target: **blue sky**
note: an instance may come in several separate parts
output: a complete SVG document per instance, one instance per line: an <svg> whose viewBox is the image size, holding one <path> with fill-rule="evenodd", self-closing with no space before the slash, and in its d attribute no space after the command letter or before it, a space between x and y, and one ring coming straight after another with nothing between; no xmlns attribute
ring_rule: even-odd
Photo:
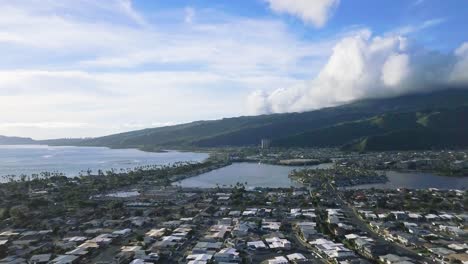
<svg viewBox="0 0 468 264"><path fill-rule="evenodd" d="M7 114L0 116L0 134L43 138L99 136L118 132L199 120L253 114L300 111L335 105L360 98L390 96L421 90L434 85L467 84L468 56L467 16L468 2L461 0L398 0L386 1L364 0L170 0L114 0L104 1L82 0L19 0L0 2L0 111Z"/></svg>

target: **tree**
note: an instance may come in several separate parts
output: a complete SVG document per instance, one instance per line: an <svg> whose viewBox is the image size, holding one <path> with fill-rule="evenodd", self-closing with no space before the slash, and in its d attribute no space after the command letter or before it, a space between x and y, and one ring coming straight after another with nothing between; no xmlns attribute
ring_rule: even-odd
<svg viewBox="0 0 468 264"><path fill-rule="evenodd" d="M26 206L22 205L12 207L9 211L9 215L10 214L12 219L15 224L19 225L23 225L28 219L28 214L29 210Z"/></svg>

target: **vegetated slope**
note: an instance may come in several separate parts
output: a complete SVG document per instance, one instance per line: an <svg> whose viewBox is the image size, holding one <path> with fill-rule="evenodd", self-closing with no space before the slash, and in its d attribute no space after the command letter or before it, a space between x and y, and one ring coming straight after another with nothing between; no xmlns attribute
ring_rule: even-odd
<svg viewBox="0 0 468 264"><path fill-rule="evenodd" d="M445 109L463 105L468 103L468 90L458 89L450 89L431 93L407 95L393 98L363 100L340 106L300 113L290 113L255 116L247 116L208 121L200 121L179 125L157 128L152 128L89 139L71 141L67 144L90 146L105 146L119 148L135 147L148 149L155 148L246 146L258 145L262 138L270 139L279 146L324 146L345 144L354 139L395 130L377 126L372 126L358 121L372 118L378 115L434 109ZM318 129L323 129L328 133L313 132ZM62 140L55 144L63 145L67 142ZM49 140L47 144L54 144L54 140ZM359 122L353 125L347 124L349 122ZM300 134L304 133L313 133L308 136ZM291 141L286 140L291 136Z"/></svg>
<svg viewBox="0 0 468 264"><path fill-rule="evenodd" d="M392 130L382 134L369 135L345 146L346 149L361 151L407 150L454 148L459 148L468 147L468 107L463 107L452 110L438 111L425 115L420 116L417 121L417 125L401 129Z"/></svg>
<svg viewBox="0 0 468 264"><path fill-rule="evenodd" d="M333 147L344 146L344 149L361 151L368 150L402 150L421 149L463 147L468 146L468 141L465 136L468 132L468 106L459 106L461 107L438 110L431 110L403 113L389 113L380 115L367 119L357 121L341 123L330 127L323 128L276 140L273 142L274 146L283 147Z"/></svg>

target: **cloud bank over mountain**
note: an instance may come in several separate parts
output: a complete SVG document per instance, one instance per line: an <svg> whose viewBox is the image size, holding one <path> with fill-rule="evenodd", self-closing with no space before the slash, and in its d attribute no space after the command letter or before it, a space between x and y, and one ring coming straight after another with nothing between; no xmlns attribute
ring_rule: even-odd
<svg viewBox="0 0 468 264"><path fill-rule="evenodd" d="M248 97L248 103L251 113L257 114L304 111L325 107L364 98L389 97L414 92L431 90L454 85L463 85L468 83L468 43L464 43L453 54L446 54L426 49L413 43L404 35L394 34L379 36L375 36L368 30L362 30L343 38L334 46L333 51L327 62L314 79L296 86L279 88L271 92L261 91L255 91Z"/></svg>

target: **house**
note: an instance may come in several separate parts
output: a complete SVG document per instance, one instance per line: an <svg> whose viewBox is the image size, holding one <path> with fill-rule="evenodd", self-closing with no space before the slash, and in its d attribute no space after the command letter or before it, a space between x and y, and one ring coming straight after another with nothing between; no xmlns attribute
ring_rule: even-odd
<svg viewBox="0 0 468 264"><path fill-rule="evenodd" d="M350 233L356 229L351 225L346 224L342 223L337 223L336 228L335 226L334 230L333 230L336 236L345 236L345 235Z"/></svg>
<svg viewBox="0 0 468 264"><path fill-rule="evenodd" d="M132 225L136 226L137 227L141 227L151 222L151 219L148 217L144 217L137 216L129 218L129 219Z"/></svg>
<svg viewBox="0 0 468 264"><path fill-rule="evenodd" d="M438 248L430 248L428 249L438 260L443 261L449 261L449 255L457 253L452 250L440 247L436 247Z"/></svg>
<svg viewBox="0 0 468 264"><path fill-rule="evenodd" d="M133 258L134 256L134 252L127 251L123 251L119 253L114 257L114 263L117 264L126 264L130 262Z"/></svg>
<svg viewBox="0 0 468 264"><path fill-rule="evenodd" d="M237 217L241 216L241 211L233 210L234 211L230 211L228 215L228 216L233 217Z"/></svg>
<svg viewBox="0 0 468 264"><path fill-rule="evenodd" d="M314 222L300 222L296 224L296 225L299 231L304 240L308 241L314 238L317 234L316 227L316 223Z"/></svg>
<svg viewBox="0 0 468 264"><path fill-rule="evenodd" d="M468 245L466 244L462 244L452 243L447 246L448 248L457 252L461 252L466 251L468 250Z"/></svg>
<svg viewBox="0 0 468 264"><path fill-rule="evenodd" d="M153 250L162 249L172 248L178 245L184 241L185 240L183 237L171 236L165 236L163 237L153 245Z"/></svg>
<svg viewBox="0 0 468 264"><path fill-rule="evenodd" d="M345 245L337 243L326 239L317 239L315 240L310 242L310 244L314 245L319 252L324 255L328 258L331 259L342 260L350 258L354 258L355 256L354 252L343 246Z"/></svg>
<svg viewBox="0 0 468 264"><path fill-rule="evenodd" d="M212 259L213 257L213 255L209 254L191 254L193 255L188 255L186 259L188 261L187 264L197 264L206 263Z"/></svg>
<svg viewBox="0 0 468 264"><path fill-rule="evenodd" d="M423 217L427 220L425 221L436 221L440 219L438 215L432 214L428 214Z"/></svg>
<svg viewBox="0 0 468 264"><path fill-rule="evenodd" d="M4 257L7 253L7 245L9 241L6 239L1 240L0 238L0 258Z"/></svg>
<svg viewBox="0 0 468 264"><path fill-rule="evenodd" d="M230 201L230 196L220 196L219 198L218 196L217 203L219 205L229 205L231 200Z"/></svg>
<svg viewBox="0 0 468 264"><path fill-rule="evenodd" d="M20 257L14 256L9 256L2 259L0 259L0 264L25 264L27 263L26 259Z"/></svg>
<svg viewBox="0 0 468 264"><path fill-rule="evenodd" d="M447 257L451 260L450 261L457 263L468 264L468 253L459 253L457 254L452 254Z"/></svg>
<svg viewBox="0 0 468 264"><path fill-rule="evenodd" d="M89 238L82 236L71 236L73 237L69 237L62 239L65 241L79 243L81 243L87 240Z"/></svg>
<svg viewBox="0 0 468 264"><path fill-rule="evenodd" d="M299 263L307 260L307 259L303 254L299 253L292 253L294 254L290 254L286 256L288 260L294 263Z"/></svg>
<svg viewBox="0 0 468 264"><path fill-rule="evenodd" d="M261 228L262 230L273 231L279 231L280 227L281 227L281 223L280 222L266 221L265 220L262 222L262 226Z"/></svg>
<svg viewBox="0 0 468 264"><path fill-rule="evenodd" d="M253 222L240 222L235 226L231 232L231 234L235 237L242 237L247 236L250 230L258 229L257 228L257 224Z"/></svg>
<svg viewBox="0 0 468 264"><path fill-rule="evenodd" d="M409 245L413 245L417 243L417 238L414 236L410 234L404 233L398 233L396 236L397 240L404 245L409 246Z"/></svg>
<svg viewBox="0 0 468 264"><path fill-rule="evenodd" d="M364 245L361 251L363 255L369 258L376 259L380 258L378 257L380 256L388 254L390 252L390 248L387 245L383 244L366 244L368 245Z"/></svg>
<svg viewBox="0 0 468 264"><path fill-rule="evenodd" d="M413 221L421 221L423 218L423 216L419 214L415 213L409 213L408 216L409 219Z"/></svg>
<svg viewBox="0 0 468 264"><path fill-rule="evenodd" d="M34 255L30 258L29 263L32 264L44 264L48 263L51 259L51 254L41 254L39 255Z"/></svg>
<svg viewBox="0 0 468 264"><path fill-rule="evenodd" d="M219 263L219 262L232 263L237 263L241 261L241 259L237 250L233 248L226 248L222 249L214 255L214 260Z"/></svg>
<svg viewBox="0 0 468 264"><path fill-rule="evenodd" d="M413 260L407 257L404 257L392 254L388 254L379 257L380 262L387 264L410 264L415 263L411 261Z"/></svg>
<svg viewBox="0 0 468 264"><path fill-rule="evenodd" d="M392 211L391 214L393 215L396 220L401 221L405 220L407 219L407 215L406 212L400 211Z"/></svg>
<svg viewBox="0 0 468 264"><path fill-rule="evenodd" d="M448 233L455 236L461 237L466 235L467 233L466 231L462 229L457 226L450 226L440 225L439 228L440 230Z"/></svg>
<svg viewBox="0 0 468 264"><path fill-rule="evenodd" d="M146 236L152 239L157 239L165 235L167 229L165 228L161 228L159 229L152 229L145 234Z"/></svg>
<svg viewBox="0 0 468 264"><path fill-rule="evenodd" d="M221 225L231 226L233 223L233 219L231 218L223 218L217 221L219 222L216 224Z"/></svg>
<svg viewBox="0 0 468 264"><path fill-rule="evenodd" d="M123 246L120 248L121 252L134 252L139 251L143 248L140 246Z"/></svg>
<svg viewBox="0 0 468 264"><path fill-rule="evenodd" d="M257 213L258 209L256 208L247 208L242 214L242 216L250 217L251 216L255 216Z"/></svg>
<svg viewBox="0 0 468 264"><path fill-rule="evenodd" d="M67 255L73 255L78 256L82 257L80 256L85 256L89 254L91 252L88 249L84 248L83 248L78 247L74 249L65 253Z"/></svg>
<svg viewBox="0 0 468 264"><path fill-rule="evenodd" d="M54 264L72 264L79 263L79 258L78 256L70 255L60 255L58 256L49 263Z"/></svg>
<svg viewBox="0 0 468 264"><path fill-rule="evenodd" d="M454 216L450 214L442 214L438 216L441 218L439 219L449 221L453 220L455 216Z"/></svg>
<svg viewBox="0 0 468 264"><path fill-rule="evenodd" d="M175 228L181 225L182 223L182 221L178 220L174 220L170 221L167 221L162 223L162 226L168 228Z"/></svg>
<svg viewBox="0 0 468 264"><path fill-rule="evenodd" d="M278 256L272 259L268 260L268 264L287 264L289 263L288 259L282 256Z"/></svg>
<svg viewBox="0 0 468 264"><path fill-rule="evenodd" d="M192 250L192 254L212 254L212 255L219 250L220 250L223 245L223 243L219 242L198 242L194 247Z"/></svg>
<svg viewBox="0 0 468 264"><path fill-rule="evenodd" d="M112 236L113 235L120 237L125 237L129 236L132 232L132 229L130 229L126 228L128 229L119 230L112 232Z"/></svg>
<svg viewBox="0 0 468 264"><path fill-rule="evenodd" d="M255 241L247 242L247 245L248 249L253 250L259 250L266 249L267 247L267 246L263 241L259 240L260 241Z"/></svg>
<svg viewBox="0 0 468 264"><path fill-rule="evenodd" d="M287 250L291 248L291 242L286 239L282 239L278 237L271 237L273 238L269 238L265 239L270 249L285 249Z"/></svg>

